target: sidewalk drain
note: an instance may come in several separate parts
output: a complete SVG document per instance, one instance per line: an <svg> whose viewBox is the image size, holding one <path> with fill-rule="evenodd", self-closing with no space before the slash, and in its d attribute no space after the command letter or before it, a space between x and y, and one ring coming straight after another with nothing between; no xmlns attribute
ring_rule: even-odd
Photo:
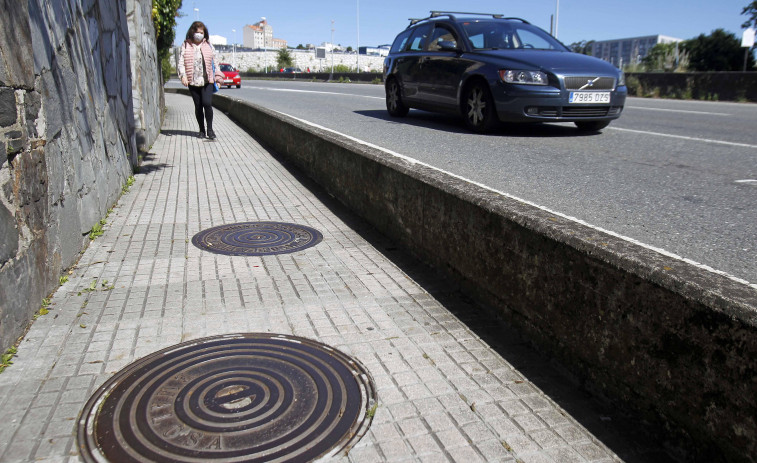
<svg viewBox="0 0 757 463"><path fill-rule="evenodd" d="M292 336L253 333L209 337L179 344L149 355L129 365L108 380L88 401L79 417L77 437L80 452L86 462L143 462L236 461L240 462L277 461L310 461L320 457L348 451L366 432L371 422L376 402L375 387L369 374L360 363L341 352L313 340Z"/></svg>
<svg viewBox="0 0 757 463"><path fill-rule="evenodd" d="M302 250L316 245L323 239L323 235L318 231L306 226L288 223L274 222L247 222L219 226L204 230L196 234L192 239L192 243L198 248L218 254L237 256L258 256L290 253Z"/></svg>

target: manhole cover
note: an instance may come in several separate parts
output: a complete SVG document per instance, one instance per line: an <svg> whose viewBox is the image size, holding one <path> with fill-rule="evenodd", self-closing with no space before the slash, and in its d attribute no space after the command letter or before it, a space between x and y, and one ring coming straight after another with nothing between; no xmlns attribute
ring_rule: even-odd
<svg viewBox="0 0 757 463"><path fill-rule="evenodd" d="M318 342L299 337L268 334L235 334L201 339L180 344L152 354L129 365L106 382L90 399L80 415L77 439L82 456L86 462L208 462L306 461L347 450L362 437L370 423L376 399L375 388L368 373L359 363L342 353Z"/></svg>
<svg viewBox="0 0 757 463"><path fill-rule="evenodd" d="M302 225L274 222L245 222L214 227L200 232L193 237L192 242L198 248L221 254L237 256L254 256L280 254L295 252L318 244L323 238L322 234L315 229Z"/></svg>

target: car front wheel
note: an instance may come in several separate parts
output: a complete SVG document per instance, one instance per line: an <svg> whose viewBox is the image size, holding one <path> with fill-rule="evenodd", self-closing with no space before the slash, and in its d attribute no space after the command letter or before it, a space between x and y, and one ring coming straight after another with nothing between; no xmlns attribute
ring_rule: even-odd
<svg viewBox="0 0 757 463"><path fill-rule="evenodd" d="M466 89L463 99L463 116L468 127L472 130L479 133L485 133L491 130L495 125L497 121L496 109L489 89L480 83L475 83Z"/></svg>
<svg viewBox="0 0 757 463"><path fill-rule="evenodd" d="M583 122L574 122L580 132L597 132L607 127L610 123L610 121L587 121Z"/></svg>
<svg viewBox="0 0 757 463"><path fill-rule="evenodd" d="M386 106L390 116L397 117L403 117L408 114L409 108L402 102L401 90L397 80L393 78L387 83L386 90Z"/></svg>

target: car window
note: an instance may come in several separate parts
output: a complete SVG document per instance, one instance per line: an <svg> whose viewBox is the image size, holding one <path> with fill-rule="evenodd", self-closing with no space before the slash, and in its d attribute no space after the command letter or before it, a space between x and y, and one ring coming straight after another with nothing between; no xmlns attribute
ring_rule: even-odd
<svg viewBox="0 0 757 463"><path fill-rule="evenodd" d="M404 50L408 40L412 31L413 30L406 30L399 34L396 38L390 50L390 53L398 53Z"/></svg>
<svg viewBox="0 0 757 463"><path fill-rule="evenodd" d="M519 29L514 38L519 45L517 48L551 49L555 47L546 39L530 30L523 29Z"/></svg>
<svg viewBox="0 0 757 463"><path fill-rule="evenodd" d="M410 39L410 42L407 49L409 51L422 51L425 44L430 34L431 30L432 24L424 24L416 28L415 29Z"/></svg>
<svg viewBox="0 0 757 463"><path fill-rule="evenodd" d="M457 40L456 36L452 30L445 26L441 25L437 25L434 29L433 33L428 41L427 50L430 51L441 51L440 42L450 42L457 46Z"/></svg>
<svg viewBox="0 0 757 463"><path fill-rule="evenodd" d="M234 70L233 66L232 66L228 64L223 64L221 65L220 66L220 70L223 72L233 72Z"/></svg>
<svg viewBox="0 0 757 463"><path fill-rule="evenodd" d="M526 48L556 50L567 51L563 45L543 30L525 23L516 23L508 21L466 21L461 24L472 49L515 49Z"/></svg>

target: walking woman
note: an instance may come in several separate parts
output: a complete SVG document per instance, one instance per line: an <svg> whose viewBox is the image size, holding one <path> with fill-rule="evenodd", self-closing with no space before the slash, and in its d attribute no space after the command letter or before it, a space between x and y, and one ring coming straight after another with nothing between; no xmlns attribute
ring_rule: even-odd
<svg viewBox="0 0 757 463"><path fill-rule="evenodd" d="M213 68L215 57L215 50L208 41L209 35L207 27L201 21L194 21L187 31L186 38L182 45L177 70L183 85L188 87L194 102L196 118L199 126L199 138L216 139L212 126L213 120L212 97L214 90L214 81L220 85L223 83L223 75L215 62L215 74Z"/></svg>

